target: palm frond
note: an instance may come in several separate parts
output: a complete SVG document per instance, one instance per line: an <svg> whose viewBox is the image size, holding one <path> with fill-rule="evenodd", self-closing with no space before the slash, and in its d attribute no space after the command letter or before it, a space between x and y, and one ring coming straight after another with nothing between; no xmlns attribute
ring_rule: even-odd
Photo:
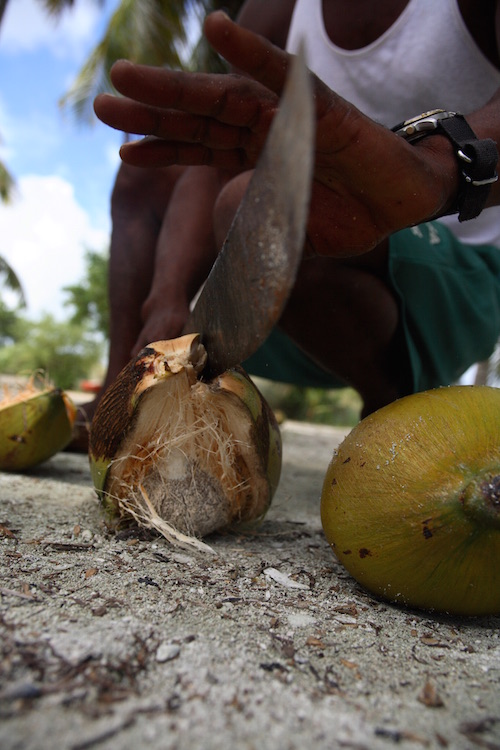
<svg viewBox="0 0 500 750"><path fill-rule="evenodd" d="M74 7L75 4L75 0L40 0L49 14L57 17L61 15L65 9ZM102 6L105 0L95 0L95 2Z"/></svg>
<svg viewBox="0 0 500 750"><path fill-rule="evenodd" d="M67 8L71 8L74 6L75 0L41 0L41 1L48 13L52 15L57 16L61 15L63 11Z"/></svg>
<svg viewBox="0 0 500 750"><path fill-rule="evenodd" d="M7 6L8 0L0 0L0 25L1 25L5 12Z"/></svg>
<svg viewBox="0 0 500 750"><path fill-rule="evenodd" d="M109 75L110 68L116 60L123 58L140 63L152 65L166 65L172 68L183 68L179 49L186 40L185 21L188 11L192 9L194 0L122 0L111 18L103 37L94 49L69 90L60 100L60 105L71 109L78 119L89 122L93 120L93 100L98 93L113 91Z"/></svg>
<svg viewBox="0 0 500 750"><path fill-rule="evenodd" d="M0 164L0 202L8 203L12 195L13 190L15 185L14 179L5 166L1 161Z"/></svg>
<svg viewBox="0 0 500 750"><path fill-rule="evenodd" d="M18 295L21 307L25 307L26 303L24 292L22 285L17 275L14 270L4 258L0 256L0 276L2 276L4 281L4 286Z"/></svg>
<svg viewBox="0 0 500 750"><path fill-rule="evenodd" d="M228 65L213 49L209 44L204 36L202 34L192 51L188 66L192 70L196 70L205 72L220 73L228 71ZM201 0L200 5L200 14L205 15L217 10L224 10L231 18L235 19L245 0Z"/></svg>

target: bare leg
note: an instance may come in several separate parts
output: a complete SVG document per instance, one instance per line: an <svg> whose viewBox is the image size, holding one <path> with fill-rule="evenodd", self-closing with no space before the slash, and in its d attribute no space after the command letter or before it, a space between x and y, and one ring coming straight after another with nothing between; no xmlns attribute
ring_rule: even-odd
<svg viewBox="0 0 500 750"><path fill-rule="evenodd" d="M177 167L155 170L144 170L122 165L118 174L111 201L112 230L110 253L109 279L110 323L110 343L109 362L104 387L111 383L131 357L131 352L143 326L141 311L151 287L155 263L156 249L166 209L183 168Z"/></svg>
<svg viewBox="0 0 500 750"><path fill-rule="evenodd" d="M142 329L141 309L151 287L157 244L165 211L179 177L184 171L184 167L173 167L147 170L122 164L116 178L111 204L112 229L108 285L110 305L110 337L108 366L101 394L114 379L130 358L132 349ZM99 393L96 399L80 407L74 438L68 449L83 452L87 450L88 428L100 397Z"/></svg>

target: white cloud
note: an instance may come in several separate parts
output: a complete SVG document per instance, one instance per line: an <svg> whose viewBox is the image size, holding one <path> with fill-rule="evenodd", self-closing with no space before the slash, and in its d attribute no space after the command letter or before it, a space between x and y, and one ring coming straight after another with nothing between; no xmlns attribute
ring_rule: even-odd
<svg viewBox="0 0 500 750"><path fill-rule="evenodd" d="M3 51L11 53L31 52L44 48L49 48L54 56L75 58L81 55L82 50L94 33L98 20L103 14L95 0L79 0L72 9L67 10L58 18L50 16L40 0L9 0L3 21L0 36Z"/></svg>
<svg viewBox="0 0 500 750"><path fill-rule="evenodd" d="M88 215L76 202L72 185L58 176L43 177L31 175L20 178L17 185L17 193L11 205L0 205L0 255L6 259L16 272L24 288L28 303L27 316L35 319L44 311L53 313L58 319L68 318L69 311L62 305L65 298L62 287L80 282L84 272L84 254L87 249L101 250L109 245L108 231L92 226Z"/></svg>

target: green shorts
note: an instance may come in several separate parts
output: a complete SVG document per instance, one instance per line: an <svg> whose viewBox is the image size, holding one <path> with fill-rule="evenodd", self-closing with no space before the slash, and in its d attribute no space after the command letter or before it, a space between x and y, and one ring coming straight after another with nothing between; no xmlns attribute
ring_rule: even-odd
<svg viewBox="0 0 500 750"><path fill-rule="evenodd" d="M390 238L388 279L400 307L401 366L409 373L408 392L415 392L453 383L472 365L491 356L500 335L500 251L497 247L464 245L440 222L431 222L400 231ZM249 373L276 381L311 387L338 388L346 385L311 361L283 332L276 328L260 349L243 364Z"/></svg>

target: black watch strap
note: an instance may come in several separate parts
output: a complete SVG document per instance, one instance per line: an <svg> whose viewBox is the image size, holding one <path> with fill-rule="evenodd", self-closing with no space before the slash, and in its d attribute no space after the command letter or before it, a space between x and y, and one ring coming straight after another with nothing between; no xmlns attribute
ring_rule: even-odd
<svg viewBox="0 0 500 750"><path fill-rule="evenodd" d="M455 204L448 214L458 213L458 218L461 222L475 218L480 214L486 203L491 186L498 178L496 170L498 161L498 151L495 142L490 139L479 140L463 116L459 113L434 110L400 124L392 129L411 143L432 134L443 134L452 142L459 164L461 176L459 190Z"/></svg>
<svg viewBox="0 0 500 750"><path fill-rule="evenodd" d="M486 203L492 183L499 179L496 170L498 159L498 152L495 142L490 139L479 140L462 115L457 114L453 117L445 118L439 121L437 132L443 131L454 145L461 169L461 182L455 208L450 213L458 212L459 222L475 218L480 214Z"/></svg>

